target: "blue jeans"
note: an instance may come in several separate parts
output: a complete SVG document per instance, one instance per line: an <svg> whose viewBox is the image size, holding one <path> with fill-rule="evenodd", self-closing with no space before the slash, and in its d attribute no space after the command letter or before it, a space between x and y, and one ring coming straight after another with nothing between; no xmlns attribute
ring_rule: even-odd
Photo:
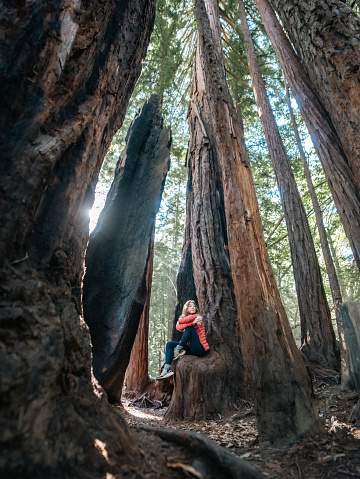
<svg viewBox="0 0 360 479"><path fill-rule="evenodd" d="M200 342L198 334L193 326L190 326L185 329L182 338L180 342L172 341L167 342L166 346L165 361L166 364L170 364L174 357L174 350L176 346L180 345L186 350L188 354L200 357L204 356L206 351ZM188 342L190 346L186 346Z"/></svg>

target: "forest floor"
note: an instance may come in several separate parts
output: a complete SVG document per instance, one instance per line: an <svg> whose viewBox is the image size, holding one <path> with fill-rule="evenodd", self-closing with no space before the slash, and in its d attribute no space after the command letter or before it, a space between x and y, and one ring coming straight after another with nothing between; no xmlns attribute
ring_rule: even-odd
<svg viewBox="0 0 360 479"><path fill-rule="evenodd" d="M193 422L185 421L165 424L163 418L167 408L141 408L124 399L122 405L125 410L125 417L140 446L157 461L165 459L170 473L166 476L161 475L157 477L195 477L196 471L187 470L186 459L180 460L174 446L164 441L160 446L158 441L149 438L141 426L154 426L164 428L189 430L200 432L246 461L269 479L281 478L308 479L345 479L360 478L360 428L355 427L348 422L348 417L357 400L357 394L353 391L342 392L339 384L318 380L315 385L316 405L326 431L322 436L304 437L290 445L277 447L270 444L259 444L254 412L250 402L244 401L242 408L233 415L210 420Z"/></svg>

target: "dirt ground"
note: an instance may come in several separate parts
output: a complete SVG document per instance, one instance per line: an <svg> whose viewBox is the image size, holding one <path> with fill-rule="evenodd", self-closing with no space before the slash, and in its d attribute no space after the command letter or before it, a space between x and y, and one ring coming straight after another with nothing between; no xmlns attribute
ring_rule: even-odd
<svg viewBox="0 0 360 479"><path fill-rule="evenodd" d="M333 479L360 478L360 428L354 426L348 422L349 415L357 400L357 394L353 391L342 392L339 385L319 380L315 386L316 404L327 433L320 436L305 437L290 445L279 447L275 447L269 444L259 444L253 408L250 402L244 401L238 412L226 418L219 417L215 420L192 422L180 422L164 424L163 418L167 408L142 408L136 407L126 400L122 401L126 419L134 436L148 462L153 462L156 470L156 464L165 461L169 473L164 475L164 463L155 477L204 477L188 465L185 450L179 458L179 448L152 436L140 426L153 426L172 429L192 430L203 434L246 461L261 473L266 478L322 479L329 478Z"/></svg>

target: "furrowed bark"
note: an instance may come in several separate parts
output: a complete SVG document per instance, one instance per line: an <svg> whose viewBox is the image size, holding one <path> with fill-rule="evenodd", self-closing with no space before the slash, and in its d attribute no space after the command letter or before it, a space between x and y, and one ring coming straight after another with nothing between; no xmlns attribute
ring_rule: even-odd
<svg viewBox="0 0 360 479"><path fill-rule="evenodd" d="M195 127L189 149L191 168L196 171L203 165L219 170L224 198L226 233L237 311L237 329L241 342L241 349L250 382L251 390L256 406L260 439L273 441L290 439L305 431L318 430L320 426L311 402L311 388L301 355L296 346L276 286L265 245L256 196L245 145L240 139L241 133L226 81L221 49L218 6L216 1L195 0L195 12L199 32L193 100L190 105L190 124ZM195 281L198 297L203 288L202 283L209 273L202 263L200 253L193 246L193 260ZM216 298L218 291L204 288L203 297ZM193 219L194 229L200 239L204 234ZM214 348L214 336L210 343L210 347ZM209 181L204 177L204 185ZM197 270L203 274L197 276Z"/></svg>
<svg viewBox="0 0 360 479"><path fill-rule="evenodd" d="M95 376L108 394L110 401L120 401L124 377L146 299L146 277L156 214L160 205L162 193L169 165L171 137L170 128L164 129L159 96L153 95L135 118L129 129L126 140L126 146L120 157L116 168L115 177L96 227L91 235L86 257L86 273L84 279L84 318L89 326L93 347L93 364Z"/></svg>
<svg viewBox="0 0 360 479"><path fill-rule="evenodd" d="M310 363L330 369L338 369L338 362L335 351L336 347L335 338L320 269L304 206L301 199L292 170L267 94L266 89L257 60L255 50L246 18L246 13L243 1L239 0L239 7L242 31L244 36L246 52L256 103L278 185L286 223L290 248L301 322L301 349L309 359Z"/></svg>
<svg viewBox="0 0 360 479"><path fill-rule="evenodd" d="M334 263L331 254L323 221L321 209L312 180L310 170L300 137L295 116L291 104L290 94L288 86L285 80L285 88L289 112L301 160L303 165L305 177L312 202L319 234L322 251L329 280L338 330L340 346L341 368L341 380L343 388L348 383L350 376L350 361L348 348L345 339L341 315L341 311L342 297L339 283Z"/></svg>
<svg viewBox="0 0 360 479"><path fill-rule="evenodd" d="M205 324L207 340L210 346L210 352L202 358L192 356L180 358L176 365L176 375L172 400L166 416L166 420L187 418L204 419L233 410L244 394L243 365L240 349L240 339L236 329L236 310L227 245L227 237L223 195L219 168L208 141L203 136L204 125L195 112L203 111L204 103L198 103L198 93L197 76L195 75L190 105L189 116L190 139L187 158L188 174L187 203L187 214L182 266L179 278L179 316L185 300L194 299L193 290L195 284L196 296Z"/></svg>
<svg viewBox="0 0 360 479"><path fill-rule="evenodd" d="M264 0L255 0L264 22L265 27L290 87L297 101L322 165L340 217L353 252L355 260L360 270L360 225L359 156L360 152L359 105L360 98L358 82L359 48L359 18L347 5L337 0L322 0L316 3L297 0L286 2L276 0L272 1L299 56L297 57L268 2Z"/></svg>
<svg viewBox="0 0 360 479"><path fill-rule="evenodd" d="M339 0L320 0L316 2L309 2L302 0L291 0L285 3L275 0L273 4L280 17L287 32L317 93L324 105L338 134L359 188L360 188L360 91L359 84L360 74L359 70L360 60L360 18L346 3Z"/></svg>
<svg viewBox="0 0 360 479"><path fill-rule="evenodd" d="M94 188L105 153L116 130L122 123L130 96L141 70L154 20L155 6L154 1L120 1L80 4L52 0L27 3L5 2L0 12L1 31L2 89L0 114L2 153L0 184L0 274L1 282L0 361L3 368L0 385L2 401L0 470L2 477L100 477L116 471L124 464L136 464L140 457L131 441L125 422L108 404L105 397L100 401L93 391L91 373L91 354L88 330L81 316L81 282L84 266L83 262L88 235L88 210L92 205Z"/></svg>

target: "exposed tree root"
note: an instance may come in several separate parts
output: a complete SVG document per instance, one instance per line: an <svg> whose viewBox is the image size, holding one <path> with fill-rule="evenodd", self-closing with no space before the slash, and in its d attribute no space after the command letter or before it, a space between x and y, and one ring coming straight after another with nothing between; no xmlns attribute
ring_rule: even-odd
<svg viewBox="0 0 360 479"><path fill-rule="evenodd" d="M201 434L192 431L174 430L159 429L153 427L144 426L137 428L157 435L162 439L184 447L190 451L192 458L191 466L199 473L199 477L209 479L214 478L225 477L228 479L258 479L263 478L262 474L249 465L244 461L230 452L224 449Z"/></svg>
<svg viewBox="0 0 360 479"><path fill-rule="evenodd" d="M161 400L153 399L150 397L148 392L146 392L139 397L132 399L129 403L130 406L135 406L139 408L152 408L157 409L168 406L170 401L171 396L171 392L170 394L164 394Z"/></svg>

